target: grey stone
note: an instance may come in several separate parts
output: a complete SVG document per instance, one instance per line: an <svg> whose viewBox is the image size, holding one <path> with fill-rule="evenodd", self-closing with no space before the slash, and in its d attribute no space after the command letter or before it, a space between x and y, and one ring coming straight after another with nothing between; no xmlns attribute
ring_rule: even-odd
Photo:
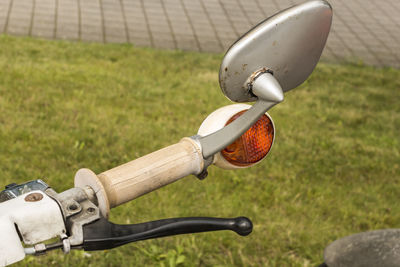
<svg viewBox="0 0 400 267"><path fill-rule="evenodd" d="M377 266L384 267L389 267L398 266L400 259L400 229L388 229L384 230L379 230L352 235L338 240L329 245L325 250L324 255L325 263L330 267L348 266L357 267L373 267Z"/></svg>

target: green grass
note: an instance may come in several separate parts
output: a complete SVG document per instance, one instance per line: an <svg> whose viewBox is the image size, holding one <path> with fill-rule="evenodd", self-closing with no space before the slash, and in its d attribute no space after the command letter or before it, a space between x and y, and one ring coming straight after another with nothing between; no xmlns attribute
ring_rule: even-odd
<svg viewBox="0 0 400 267"><path fill-rule="evenodd" d="M189 177L113 210L110 219L118 223L133 223L169 217L192 216L247 216L254 221L254 231L249 237L242 237L230 232L220 232L180 236L140 242L108 251L85 253L77 250L66 256L60 251L51 252L45 257L29 257L20 265L107 266L312 266L322 262L323 249L333 240L353 233L375 229L400 227L400 208L398 204L400 192L400 70L380 69L358 65L319 64L307 82L285 96L285 101L271 110L277 129L276 142L267 160L252 168L238 171L224 171L211 166L209 177L203 181ZM80 168L87 167L98 173L176 142L185 136L194 135L203 119L214 110L230 103L219 90L217 75L222 55L205 54L137 48L127 45L114 45L56 42L1 36L0 41L0 180L3 185L13 182L19 183L41 177L59 192L73 186L74 173Z"/></svg>

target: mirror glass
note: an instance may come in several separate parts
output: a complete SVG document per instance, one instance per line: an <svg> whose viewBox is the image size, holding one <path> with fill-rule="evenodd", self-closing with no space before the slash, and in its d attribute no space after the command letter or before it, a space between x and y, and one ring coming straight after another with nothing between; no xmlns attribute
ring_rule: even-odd
<svg viewBox="0 0 400 267"><path fill-rule="evenodd" d="M330 30L332 18L332 9L328 2L321 0L314 0L289 8L263 21L241 37L228 49L222 62L219 74L220 87L225 95L234 102L248 102L258 100L255 96L250 93L246 85L249 78L253 73L264 68L272 71L274 76L280 84L284 92L288 91L298 86L305 81L312 72L320 58Z"/></svg>

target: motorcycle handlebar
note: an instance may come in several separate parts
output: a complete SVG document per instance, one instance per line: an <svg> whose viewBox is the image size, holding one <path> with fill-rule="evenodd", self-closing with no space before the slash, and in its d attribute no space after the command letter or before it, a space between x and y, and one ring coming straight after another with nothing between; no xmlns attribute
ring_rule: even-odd
<svg viewBox="0 0 400 267"><path fill-rule="evenodd" d="M102 215L107 217L110 209L171 183L191 174L198 174L204 169L204 162L200 147L195 141L189 138L184 138L178 143L164 148L119 166L96 175L88 169L82 169L78 171L75 177L75 186L83 188L87 186L91 187L95 192Z"/></svg>

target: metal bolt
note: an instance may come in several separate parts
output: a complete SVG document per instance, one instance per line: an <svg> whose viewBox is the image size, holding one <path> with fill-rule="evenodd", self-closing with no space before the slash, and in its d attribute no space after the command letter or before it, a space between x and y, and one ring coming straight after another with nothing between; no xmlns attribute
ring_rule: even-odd
<svg viewBox="0 0 400 267"><path fill-rule="evenodd" d="M72 205L68 206L68 208L70 211L74 211L78 209L79 207L75 204L70 204Z"/></svg>
<svg viewBox="0 0 400 267"><path fill-rule="evenodd" d="M206 169L204 170L199 174L196 176L197 178L201 180L205 179L208 175L208 171Z"/></svg>
<svg viewBox="0 0 400 267"><path fill-rule="evenodd" d="M89 212L90 214L95 212L95 208L91 207L90 206L87 210L88 214Z"/></svg>
<svg viewBox="0 0 400 267"><path fill-rule="evenodd" d="M30 193L32 194L28 194L25 198L25 201L28 202L35 202L39 201L43 199L43 195L39 193Z"/></svg>

